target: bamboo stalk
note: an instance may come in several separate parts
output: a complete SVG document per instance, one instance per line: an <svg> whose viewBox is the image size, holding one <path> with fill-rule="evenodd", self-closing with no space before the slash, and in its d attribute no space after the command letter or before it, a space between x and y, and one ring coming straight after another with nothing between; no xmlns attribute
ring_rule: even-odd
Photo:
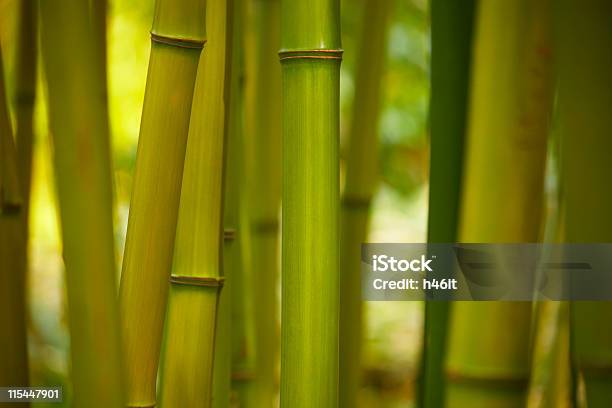
<svg viewBox="0 0 612 408"><path fill-rule="evenodd" d="M255 334L254 341L254 406L272 406L277 393L277 382L276 375L279 353L279 344L277 284L279 276L279 246L279 207L281 198L282 170L282 123L279 119L281 115L281 75L278 53L280 46L280 0L253 0L251 13L253 37L246 68L246 100L247 136L245 140L247 151L251 154L247 165L252 178L248 193L249 207L251 259L253 310Z"/></svg>
<svg viewBox="0 0 612 408"><path fill-rule="evenodd" d="M62 232L68 296L74 402L76 407L121 407L123 402L120 350L116 296L113 232L110 152L106 111L97 97L98 83L104 76L90 23L87 3L76 0L59 2L46 0L41 2L42 45L47 83L50 127L53 138Z"/></svg>
<svg viewBox="0 0 612 408"><path fill-rule="evenodd" d="M609 74L612 68L612 3L603 0L575 1L562 0L556 3L555 25L556 29L555 44L557 74L559 78L558 97L559 127L561 135L561 189L563 196L564 220L564 234L567 242L591 243L612 241L612 221L609 215L609 210L612 204L612 194L607 186L612 172L612 163L610 159L612 118L609 113L612 108L612 79ZM610 345L612 341L612 330L607 322L612 312L612 302L575 302L570 305L571 319L572 361L584 380L586 400L588 407L607 407L612 396L611 382L612 354Z"/></svg>
<svg viewBox="0 0 612 408"><path fill-rule="evenodd" d="M364 4L359 57L356 76L356 90L347 150L345 180L341 209L341 237L340 268L342 286L340 291L339 374L339 407L356 407L361 383L361 361L362 313L360 269L361 257L361 243L366 242L370 209L370 204L378 183L378 163L376 159L378 147L378 121L381 98L381 83L386 57L387 24L392 2L388 0L369 0Z"/></svg>
<svg viewBox="0 0 612 408"><path fill-rule="evenodd" d="M15 213L19 213L22 203L22 196L19 178L19 169L16 151L6 98L3 67L0 67L0 73L2 76L0 79L0 156L3 160L0 164L0 215ZM3 65L1 49L0 50L0 65Z"/></svg>
<svg viewBox="0 0 612 408"><path fill-rule="evenodd" d="M242 254L242 240L238 239L238 235L243 233L240 221L241 183L244 176L242 146L242 80L242 50L240 46L242 42L243 6L242 1L232 1L232 52L229 84L229 110L227 114L227 130L225 170L223 222L224 226L223 269L225 280L224 287L219 299L218 312L217 338L215 342L215 358L213 370L213 407L220 408L238 405L244 408L245 394L240 392L241 384L235 382L234 372L246 370L245 348L246 344L244 292L244 264Z"/></svg>
<svg viewBox="0 0 612 408"><path fill-rule="evenodd" d="M431 4L431 39L432 43L431 66L430 131L431 145L428 229L428 241L434 243L452 243L457 241L463 156L468 108L468 99L474 13L475 6L473 0L458 1L450 0L433 0ZM446 302L429 301L425 303L425 318L421 380L419 397L419 407L440 407L444 405L445 395L444 366L450 305Z"/></svg>
<svg viewBox="0 0 612 408"><path fill-rule="evenodd" d="M16 158L22 201L20 212L0 219L0 276L1 282L0 287L9 291L0 296L8 303L0 307L0 326L4 327L9 336L2 336L8 344L2 341L0 347L2 351L0 373L0 384L4 386L13 385L27 386L29 382L28 373L27 334L26 326L27 316L26 296L28 216L30 184L33 125L32 121L35 95L37 56L36 38L37 24L34 2L30 0L24 0L20 2L19 25L19 34L16 61L16 88L14 96L16 127ZM0 121L0 131L3 137L8 137L7 141L12 144L12 140L4 90L4 81L1 51L0 52ZM1 160L3 164L11 163L10 158L3 155ZM2 151L6 156L8 152L3 147Z"/></svg>
<svg viewBox="0 0 612 408"><path fill-rule="evenodd" d="M308 2L283 2L281 13L281 59L283 82L283 175L282 264L281 407L337 406L338 401L338 331L339 297L339 174L338 165L339 101L339 73L341 57L339 2L335 0L315 0Z"/></svg>
<svg viewBox="0 0 612 408"><path fill-rule="evenodd" d="M0 326L5 334L0 337L0 386L27 386L28 382L27 336L26 329L25 280L24 271L22 245L25 240L22 235L23 209L21 202L21 194L18 176L17 154L13 141L13 135L6 101L2 52L0 47L0 166L2 171L0 179L0 183L2 204L0 214ZM13 406L23 404L7 404Z"/></svg>
<svg viewBox="0 0 612 408"><path fill-rule="evenodd" d="M549 117L552 104L549 37L550 13L548 0L496 1L479 2L472 74L468 134L464 172L459 235L460 242L537 242L540 238L541 212L544 168ZM449 377L448 406L465 406L512 407L524 406L529 373L529 352L531 303L523 302L457 302L452 306L447 368ZM512 322L512 331L508 332L508 322Z"/></svg>
<svg viewBox="0 0 612 408"><path fill-rule="evenodd" d="M133 190L129 216L120 292L120 302L127 388L127 403L131 406L155 406L155 388L168 290L168 280L171 270L185 152L193 94L199 58L205 39L206 0L156 0L151 37L151 52L142 117Z"/></svg>
<svg viewBox="0 0 612 408"><path fill-rule="evenodd" d="M166 321L166 333L161 374L161 405L167 407L210 407L212 403L212 391L213 353L215 345L215 329L219 294L223 283L222 262L223 179L224 147L227 124L231 59L232 1L216 0L207 3L207 35L210 41L207 52L201 59L197 77L186 153L176 238L176 245Z"/></svg>
<svg viewBox="0 0 612 408"><path fill-rule="evenodd" d="M37 3L33 0L21 0L20 7L19 34L19 44L16 59L16 88L14 96L16 127L15 133L20 174L20 181L22 189L25 219L24 229L27 233L27 215L28 211L31 180L31 167L33 139L33 122L34 106L36 95L36 80L38 61L38 53L37 40L38 26Z"/></svg>

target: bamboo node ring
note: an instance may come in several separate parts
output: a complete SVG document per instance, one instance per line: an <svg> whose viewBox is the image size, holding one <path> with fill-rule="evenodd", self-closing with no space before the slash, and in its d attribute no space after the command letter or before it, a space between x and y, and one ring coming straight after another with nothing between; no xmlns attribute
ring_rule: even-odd
<svg viewBox="0 0 612 408"><path fill-rule="evenodd" d="M341 199L341 203L344 208L351 209L367 209L370 205L372 199L368 197L350 196L346 196Z"/></svg>
<svg viewBox="0 0 612 408"><path fill-rule="evenodd" d="M191 49L201 49L205 46L206 40L192 39L188 38L170 37L158 34L151 32L150 35L152 41L158 43L176 47Z"/></svg>
<svg viewBox="0 0 612 408"><path fill-rule="evenodd" d="M235 240L237 233L235 229L231 228L227 228L224 230L223 237L225 241Z"/></svg>
<svg viewBox="0 0 612 408"><path fill-rule="evenodd" d="M170 283L175 284L188 286L211 287L222 287L224 283L224 277L202 277L192 276L178 275L172 274L170 277Z"/></svg>
<svg viewBox="0 0 612 408"><path fill-rule="evenodd" d="M279 55L280 61L288 60L293 59L317 59L342 60L343 49L303 49L301 50L280 50Z"/></svg>

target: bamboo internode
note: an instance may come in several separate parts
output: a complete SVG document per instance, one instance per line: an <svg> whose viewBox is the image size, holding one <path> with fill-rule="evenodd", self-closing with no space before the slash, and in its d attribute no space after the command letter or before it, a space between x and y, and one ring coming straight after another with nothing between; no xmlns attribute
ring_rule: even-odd
<svg viewBox="0 0 612 408"><path fill-rule="evenodd" d="M190 115L198 65L203 44L206 39L206 0L157 0L155 5L150 58L137 154L136 165L121 279L120 300L124 362L127 384L127 404L136 406L155 404L157 373L173 254Z"/></svg>
<svg viewBox="0 0 612 408"><path fill-rule="evenodd" d="M338 402L339 239L339 105L340 37L339 2L335 0L318 0L309 2L283 2L281 17L281 55L305 56L309 58L281 58L283 81L283 161L282 276L281 407L337 406Z"/></svg>

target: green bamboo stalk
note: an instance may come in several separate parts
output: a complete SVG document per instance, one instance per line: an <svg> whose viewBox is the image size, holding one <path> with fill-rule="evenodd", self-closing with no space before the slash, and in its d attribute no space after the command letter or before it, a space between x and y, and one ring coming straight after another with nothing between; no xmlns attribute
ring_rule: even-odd
<svg viewBox="0 0 612 408"><path fill-rule="evenodd" d="M21 0L20 6L19 29L19 43L16 58L16 88L14 96L16 127L15 131L19 166L20 170L20 181L22 189L25 219L24 228L27 233L27 217L29 202L31 179L31 169L33 138L34 140L33 123L34 107L36 95L36 80L38 61L38 49L37 44L38 22L37 8L35 0Z"/></svg>
<svg viewBox="0 0 612 408"><path fill-rule="evenodd" d="M550 111L552 107L550 45L550 13L548 0L523 0L515 1L493 0L479 3L474 51L467 145L463 180L459 238L461 242L537 242L540 238L544 168ZM456 302L452 308L447 367L449 378L447 400L449 406L524 407L529 374L529 353L531 304L526 302ZM510 321L513 329L508 332Z"/></svg>
<svg viewBox="0 0 612 408"><path fill-rule="evenodd" d="M280 0L253 0L251 13L253 41L246 67L246 112L248 137L246 139L247 149L251 154L248 164L249 171L252 175L252 182L249 187L249 205L251 260L253 308L255 334L254 341L255 351L253 406L272 406L278 391L276 376L279 353L278 305L277 286L279 275L279 224L278 220L282 186L282 152L281 92L281 75L278 53L280 46Z"/></svg>
<svg viewBox="0 0 612 408"><path fill-rule="evenodd" d="M428 231L428 241L434 243L449 243L456 242L458 225L464 143L468 110L468 100L472 37L475 4L473 0L456 1L452 0L432 0L431 5L431 39L432 43L431 68L430 133L431 144ZM445 396L444 363L446 352L447 328L450 308L448 303L431 301L425 303L424 344L418 402L421 407L443 407Z"/></svg>
<svg viewBox="0 0 612 408"><path fill-rule="evenodd" d="M603 0L575 1L562 0L556 3L555 38L556 67L559 78L558 97L559 127L561 134L561 166L565 238L567 242L591 243L612 241L612 222L608 211L612 205L612 194L608 188L612 167L610 158L612 119L609 113L612 109L612 79L609 73L612 69L612 3ZM578 302L570 304L571 316L572 358L584 381L588 407L607 407L612 397L611 381L612 355L612 330L606 322L612 314L612 302Z"/></svg>
<svg viewBox="0 0 612 408"><path fill-rule="evenodd" d="M68 297L72 363L72 379L74 391L74 405L78 407L121 407L123 402L118 315L116 302L115 261L113 234L111 174L108 122L102 102L97 97L99 82L103 77L103 69L89 20L89 11L86 3L78 0L60 1L45 0L40 2L42 29L42 45L47 83L50 129L53 136L57 181Z"/></svg>
<svg viewBox="0 0 612 408"><path fill-rule="evenodd" d="M19 178L19 169L16 151L6 98L4 79L4 69L0 66L0 73L2 76L0 79L0 156L3 160L0 163L0 215L15 213L19 213L22 203L22 196ZM3 65L1 49L0 50L0 65Z"/></svg>
<svg viewBox="0 0 612 408"><path fill-rule="evenodd" d="M210 407L212 403L213 363L217 309L220 291L224 280L222 271L223 207L223 179L224 147L229 111L229 87L231 59L232 2L227 0L208 1L207 10L207 35L210 41L206 54L202 56L198 70L186 153L176 238L176 243L166 322L166 333L161 373L161 407Z"/></svg>
<svg viewBox="0 0 612 408"><path fill-rule="evenodd" d="M21 204L21 194L18 173L17 154L13 141L13 137L5 93L2 51L0 47L0 166L2 170L0 182L2 204L0 214L0 326L5 334L0 337L0 386L24 386L28 384L27 337L26 328L25 281L22 245L24 241L22 234L23 208ZM13 406L22 404L7 404Z"/></svg>
<svg viewBox="0 0 612 408"><path fill-rule="evenodd" d="M2 337L11 344L0 344L2 366L0 370L0 384L25 386L29 385L26 324L27 318L26 295L28 218L33 130L33 112L35 96L37 58L37 18L33 0L23 0L20 4L18 45L16 59L16 85L14 99L16 126L16 155L22 203L19 214L12 214L7 217L0 216L0 273L2 281L0 287L9 291L0 296L8 304L1 306L0 317L0 325L11 335ZM0 104L1 118L0 131L11 143L13 138L9 134L10 127L4 93L2 58L0 54ZM2 158L2 163L10 163L10 157Z"/></svg>
<svg viewBox="0 0 612 408"><path fill-rule="evenodd" d="M364 4L359 57L356 76L356 87L352 119L347 148L345 182L341 206L341 250L340 254L342 287L340 292L339 371L339 407L356 407L361 383L361 360L362 312L360 270L361 256L361 243L366 242L371 201L378 183L378 163L376 159L378 146L378 120L381 98L381 83L386 57L387 22L393 2L388 0L369 0Z"/></svg>
<svg viewBox="0 0 612 408"><path fill-rule="evenodd" d="M238 404L244 407L244 396L239 391L241 384L235 384L234 371L245 369L242 365L245 361L243 354L246 343L246 335L244 323L245 305L243 297L244 283L243 262L241 240L237 238L238 232L242 233L240 226L240 202L243 171L242 142L242 68L242 51L240 46L242 42L243 6L242 1L233 1L232 8L233 29L232 38L232 56L229 83L229 112L227 112L227 130L225 170L223 222L224 226L223 269L225 280L224 287L220 294L217 316L217 337L215 343L213 374L213 408L224 408ZM236 389L232 392L234 385Z"/></svg>
<svg viewBox="0 0 612 408"><path fill-rule="evenodd" d="M283 171L282 270L281 407L337 406L338 402L339 233L339 165L338 161L339 111L339 76L341 57L339 2L335 0L315 0L308 2L282 2L281 31L282 46L280 54L283 80Z"/></svg>
<svg viewBox="0 0 612 408"><path fill-rule="evenodd" d="M120 293L120 302L127 388L127 405L132 406L155 406L155 389L168 289L168 281L171 271L185 153L191 108L198 64L205 38L206 0L156 0L151 37L151 52L141 124L134 182L124 257Z"/></svg>

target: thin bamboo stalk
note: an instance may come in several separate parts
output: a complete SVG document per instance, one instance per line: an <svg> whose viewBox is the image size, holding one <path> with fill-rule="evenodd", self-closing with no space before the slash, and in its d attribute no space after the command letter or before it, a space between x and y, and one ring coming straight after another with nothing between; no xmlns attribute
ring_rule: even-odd
<svg viewBox="0 0 612 408"><path fill-rule="evenodd" d="M0 337L0 386L27 386L28 380L27 338L26 327L25 281L22 246L24 240L22 236L23 208L21 204L21 192L18 177L17 154L13 141L13 135L6 101L2 52L0 47L0 165L2 169L0 188L2 189L2 205L0 213L0 324L5 334ZM22 404L7 404L13 406Z"/></svg>
<svg viewBox="0 0 612 408"><path fill-rule="evenodd" d="M243 264L241 240L236 238L242 231L240 220L241 177L244 175L242 151L242 68L242 51L240 45L242 41L243 5L241 1L233 1L232 8L233 29L232 38L232 54L229 83L229 110L226 115L227 119L227 130L225 170L223 223L224 227L223 262L224 286L220 294L217 316L218 321L215 345L213 373L213 408L224 408L237 405L244 407L244 395L238 391L239 384L233 392L234 380L233 374L237 367L244 369L241 365L245 362L244 354L246 342L246 337L244 317L246 311L243 300L244 283Z"/></svg>
<svg viewBox="0 0 612 408"><path fill-rule="evenodd" d="M612 220L609 213L612 202L612 194L607 187L612 173L612 163L610 159L612 119L609 113L612 109L612 79L609 73L612 69L612 3L603 0L575 1L562 0L556 3L555 38L556 67L559 78L558 96L559 128L561 135L561 189L563 197L565 241L585 243L608 242L612 240ZM589 407L607 407L612 396L610 384L612 379L612 328L606 323L612 314L612 302L578 302L570 304L572 349L572 361L584 379L586 402Z"/></svg>
<svg viewBox="0 0 612 408"><path fill-rule="evenodd" d="M430 136L431 144L428 231L428 241L434 243L456 243L458 224L464 144L468 111L468 102L474 11L474 0L455 1L451 0L432 0L431 5L431 39L432 43L431 66ZM424 344L419 399L419 407L443 407L445 396L444 366L450 305L446 302L425 302Z"/></svg>
<svg viewBox="0 0 612 408"><path fill-rule="evenodd" d="M222 271L223 215L223 180L224 148L229 110L229 87L231 60L232 2L228 0L215 0L207 3L207 35L210 41L206 54L202 56L198 70L186 153L176 238L176 243L166 322L166 333L161 373L161 407L208 407L212 406L213 360L217 311L219 296L224 279Z"/></svg>
<svg viewBox="0 0 612 408"><path fill-rule="evenodd" d="M19 44L16 59L16 88L14 96L16 127L15 133L20 174L20 181L22 189L25 219L24 228L27 232L27 215L28 211L31 180L32 147L34 140L33 123L34 105L36 97L36 80L38 61L37 48L38 19L36 2L32 0L21 0L20 7L19 34Z"/></svg>
<svg viewBox="0 0 612 408"><path fill-rule="evenodd" d="M4 69L0 65L0 74L3 76L0 79L0 157L2 157L2 162L0 162L0 215L4 214L19 213L22 203L22 196L19 178L19 170L16 150L13 137L12 126L10 120L6 99L4 80ZM1 48L0 50L0 64L3 64Z"/></svg>
<svg viewBox="0 0 612 408"><path fill-rule="evenodd" d="M206 0L156 0L151 36L152 42L133 188L120 289L120 302L122 322L122 335L127 385L127 404L131 406L155 406L155 389L168 289L168 281L171 271L185 153L193 94L200 54L205 41Z"/></svg>
<svg viewBox="0 0 612 408"><path fill-rule="evenodd" d="M339 406L344 407L356 407L361 380L361 362L362 312L360 271L361 255L361 243L367 241L367 234L370 209L370 204L378 183L378 163L376 159L378 146L378 121L381 98L381 85L386 56L387 23L393 2L386 0L369 0L364 4L359 57L356 76L356 90L346 158L345 184L341 204L341 244L340 248L341 276L342 285L340 293L339 372Z"/></svg>
<svg viewBox="0 0 612 408"><path fill-rule="evenodd" d="M537 242L540 238L544 168L549 119L552 103L550 40L550 13L548 0L507 2L503 0L479 2L472 74L467 146L464 171L459 238L461 242ZM526 302L457 302L452 306L447 368L450 382L447 387L449 406L464 406L513 407L524 406L529 373L529 352L531 304ZM484 321L487 329L481 330ZM509 321L513 327L509 333Z"/></svg>
<svg viewBox="0 0 612 408"><path fill-rule="evenodd" d="M280 0L253 0L251 13L253 41L246 67L246 115L247 120L245 145L251 155L248 165L252 178L248 193L249 205L251 260L253 308L255 335L254 387L253 404L257 406L272 406L277 393L277 382L276 375L279 353L278 305L277 286L279 275L279 207L281 198L282 170L282 155L281 88L281 75L278 53L280 46Z"/></svg>
<svg viewBox="0 0 612 408"><path fill-rule="evenodd" d="M33 0L24 0L20 3L19 26L19 34L16 61L16 88L14 96L16 127L16 154L22 203L19 214L13 214L0 220L0 272L3 282L0 287L9 291L0 297L10 303L0 308L0 325L11 335L3 336L10 344L0 344L0 350L5 352L0 358L2 365L0 369L0 382L3 386L12 385L28 386L29 382L28 374L27 333L26 327L27 315L26 296L27 262L28 212L29 203L33 126L32 120L35 96L37 58L36 36L37 30L37 18ZM0 54L0 102L1 118L0 131L11 143L13 138L9 134L10 127L4 93L2 58ZM2 163L10 163L9 158L1 158Z"/></svg>
<svg viewBox="0 0 612 408"><path fill-rule="evenodd" d="M99 82L103 77L103 69L89 20L89 11L86 3L78 0L56 2L47 0L41 1L42 45L47 83L50 129L53 136L59 202L68 297L74 397L74 405L78 407L123 407L123 386L122 382L118 316L116 297L110 154L108 122L102 102L97 97Z"/></svg>
<svg viewBox="0 0 612 408"><path fill-rule="evenodd" d="M337 406L338 402L339 234L339 164L338 160L339 112L339 76L341 57L339 2L335 0L314 0L309 2L283 2L281 13L281 58L283 82L283 177L282 264L281 401L281 407Z"/></svg>

